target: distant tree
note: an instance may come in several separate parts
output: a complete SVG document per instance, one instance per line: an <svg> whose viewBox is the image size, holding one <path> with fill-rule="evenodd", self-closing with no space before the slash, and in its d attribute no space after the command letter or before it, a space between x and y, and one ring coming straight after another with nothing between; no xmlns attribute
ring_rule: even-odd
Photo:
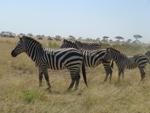
<svg viewBox="0 0 150 113"><path fill-rule="evenodd" d="M61 41L62 37L60 35L56 35L54 39L57 41Z"/></svg>
<svg viewBox="0 0 150 113"><path fill-rule="evenodd" d="M126 42L127 44L128 42L128 44L132 42L132 39L128 39Z"/></svg>
<svg viewBox="0 0 150 113"><path fill-rule="evenodd" d="M20 33L19 35L18 33L18 37L26 36L25 35L24 33Z"/></svg>
<svg viewBox="0 0 150 113"><path fill-rule="evenodd" d="M74 36L70 35L69 35L68 39L72 41L75 41L76 39Z"/></svg>
<svg viewBox="0 0 150 113"><path fill-rule="evenodd" d="M101 41L101 40L98 36L96 39L97 42Z"/></svg>
<svg viewBox="0 0 150 113"><path fill-rule="evenodd" d="M36 35L36 38L40 40L42 40L43 39L43 35Z"/></svg>
<svg viewBox="0 0 150 113"><path fill-rule="evenodd" d="M0 34L1 37L4 37L15 38L16 34L8 31L2 31Z"/></svg>
<svg viewBox="0 0 150 113"><path fill-rule="evenodd" d="M81 41L84 39L81 37L79 37L78 40Z"/></svg>
<svg viewBox="0 0 150 113"><path fill-rule="evenodd" d="M135 41L132 42L135 44L140 44L141 43L139 39L143 37L142 36L138 34L136 34L132 36L135 38Z"/></svg>
<svg viewBox="0 0 150 113"><path fill-rule="evenodd" d="M109 43L113 43L113 40L111 39L110 38Z"/></svg>
<svg viewBox="0 0 150 113"><path fill-rule="evenodd" d="M107 43L108 43L108 41L109 37L107 36L103 36L102 38L102 42Z"/></svg>
<svg viewBox="0 0 150 113"><path fill-rule="evenodd" d="M135 38L136 42L137 41L141 38L142 38L142 36L138 34L132 36Z"/></svg>
<svg viewBox="0 0 150 113"><path fill-rule="evenodd" d="M32 33L28 33L27 36L32 37L33 37L33 34Z"/></svg>
<svg viewBox="0 0 150 113"><path fill-rule="evenodd" d="M47 40L53 40L53 37L49 36L47 36Z"/></svg>
<svg viewBox="0 0 150 113"><path fill-rule="evenodd" d="M116 36L115 38L120 42L122 40L124 40L124 38L120 36Z"/></svg>

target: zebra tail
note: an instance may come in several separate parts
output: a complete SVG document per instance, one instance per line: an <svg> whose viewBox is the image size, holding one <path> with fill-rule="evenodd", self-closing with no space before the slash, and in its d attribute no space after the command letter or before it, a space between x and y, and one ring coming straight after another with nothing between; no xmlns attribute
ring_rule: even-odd
<svg viewBox="0 0 150 113"><path fill-rule="evenodd" d="M86 75L85 65L83 61L82 66L82 72L84 81L87 87L88 87Z"/></svg>
<svg viewBox="0 0 150 113"><path fill-rule="evenodd" d="M113 60L112 62L111 60L111 68L113 68L114 64Z"/></svg>

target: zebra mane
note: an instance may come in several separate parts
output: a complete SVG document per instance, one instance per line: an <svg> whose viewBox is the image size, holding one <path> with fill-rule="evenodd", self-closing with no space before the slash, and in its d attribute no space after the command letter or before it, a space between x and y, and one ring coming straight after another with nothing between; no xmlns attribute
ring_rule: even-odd
<svg viewBox="0 0 150 113"><path fill-rule="evenodd" d="M63 44L61 45L65 44L69 47L72 47L78 49L77 45L75 44L76 43L65 39L63 40Z"/></svg>
<svg viewBox="0 0 150 113"><path fill-rule="evenodd" d="M112 51L110 50L117 52L118 53L122 53L120 51L111 47L106 49L108 50L106 51Z"/></svg>
<svg viewBox="0 0 150 113"><path fill-rule="evenodd" d="M42 44L36 40L28 36L23 36L19 39L21 40L25 40L26 42L26 40L34 42L40 47L42 48Z"/></svg>

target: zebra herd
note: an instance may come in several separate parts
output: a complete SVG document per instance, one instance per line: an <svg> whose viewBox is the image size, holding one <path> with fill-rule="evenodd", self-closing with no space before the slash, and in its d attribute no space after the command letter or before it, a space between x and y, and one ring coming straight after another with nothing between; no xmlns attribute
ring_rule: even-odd
<svg viewBox="0 0 150 113"><path fill-rule="evenodd" d="M140 71L142 81L145 77L145 73L144 69L147 63L150 63L149 59L150 55L150 51L146 52L145 55L126 56L126 55L117 50L113 48L101 49L101 46L97 44L91 43L82 43L78 41L73 42L64 39L63 43L62 44L59 49L57 49L43 48L41 44L39 42L32 38L27 36L22 36L18 42L15 48L12 50L11 55L14 57L24 52L34 61L39 71L39 86L41 86L43 77L44 77L47 83L48 89L50 92L51 90L51 85L49 79L48 73L48 69L56 70L67 69L70 73L71 78L71 82L68 88L68 90L75 88L75 90L77 90L79 85L80 77L80 71L82 71L83 78L86 85L87 86L86 70L85 66L88 67L95 67L101 64L102 64L105 70L106 74L104 81L107 81L108 76L111 82L113 63L115 62L118 68L118 80L120 80L120 76L124 77L124 70L127 69L132 69L138 67Z"/></svg>

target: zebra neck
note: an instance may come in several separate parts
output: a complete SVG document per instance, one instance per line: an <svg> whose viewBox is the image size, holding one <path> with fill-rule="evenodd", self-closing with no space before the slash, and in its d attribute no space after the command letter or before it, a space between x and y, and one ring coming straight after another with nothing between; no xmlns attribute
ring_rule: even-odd
<svg viewBox="0 0 150 113"><path fill-rule="evenodd" d="M38 62L36 61L40 59L38 58L42 57L40 56L45 54L44 53L43 48L38 48L40 47L32 46L34 47L29 47L29 48L26 52L29 57L35 62Z"/></svg>
<svg viewBox="0 0 150 113"><path fill-rule="evenodd" d="M112 58L113 58L113 60L117 63L123 62L124 60L128 59L127 56L126 56L123 54L114 54Z"/></svg>

